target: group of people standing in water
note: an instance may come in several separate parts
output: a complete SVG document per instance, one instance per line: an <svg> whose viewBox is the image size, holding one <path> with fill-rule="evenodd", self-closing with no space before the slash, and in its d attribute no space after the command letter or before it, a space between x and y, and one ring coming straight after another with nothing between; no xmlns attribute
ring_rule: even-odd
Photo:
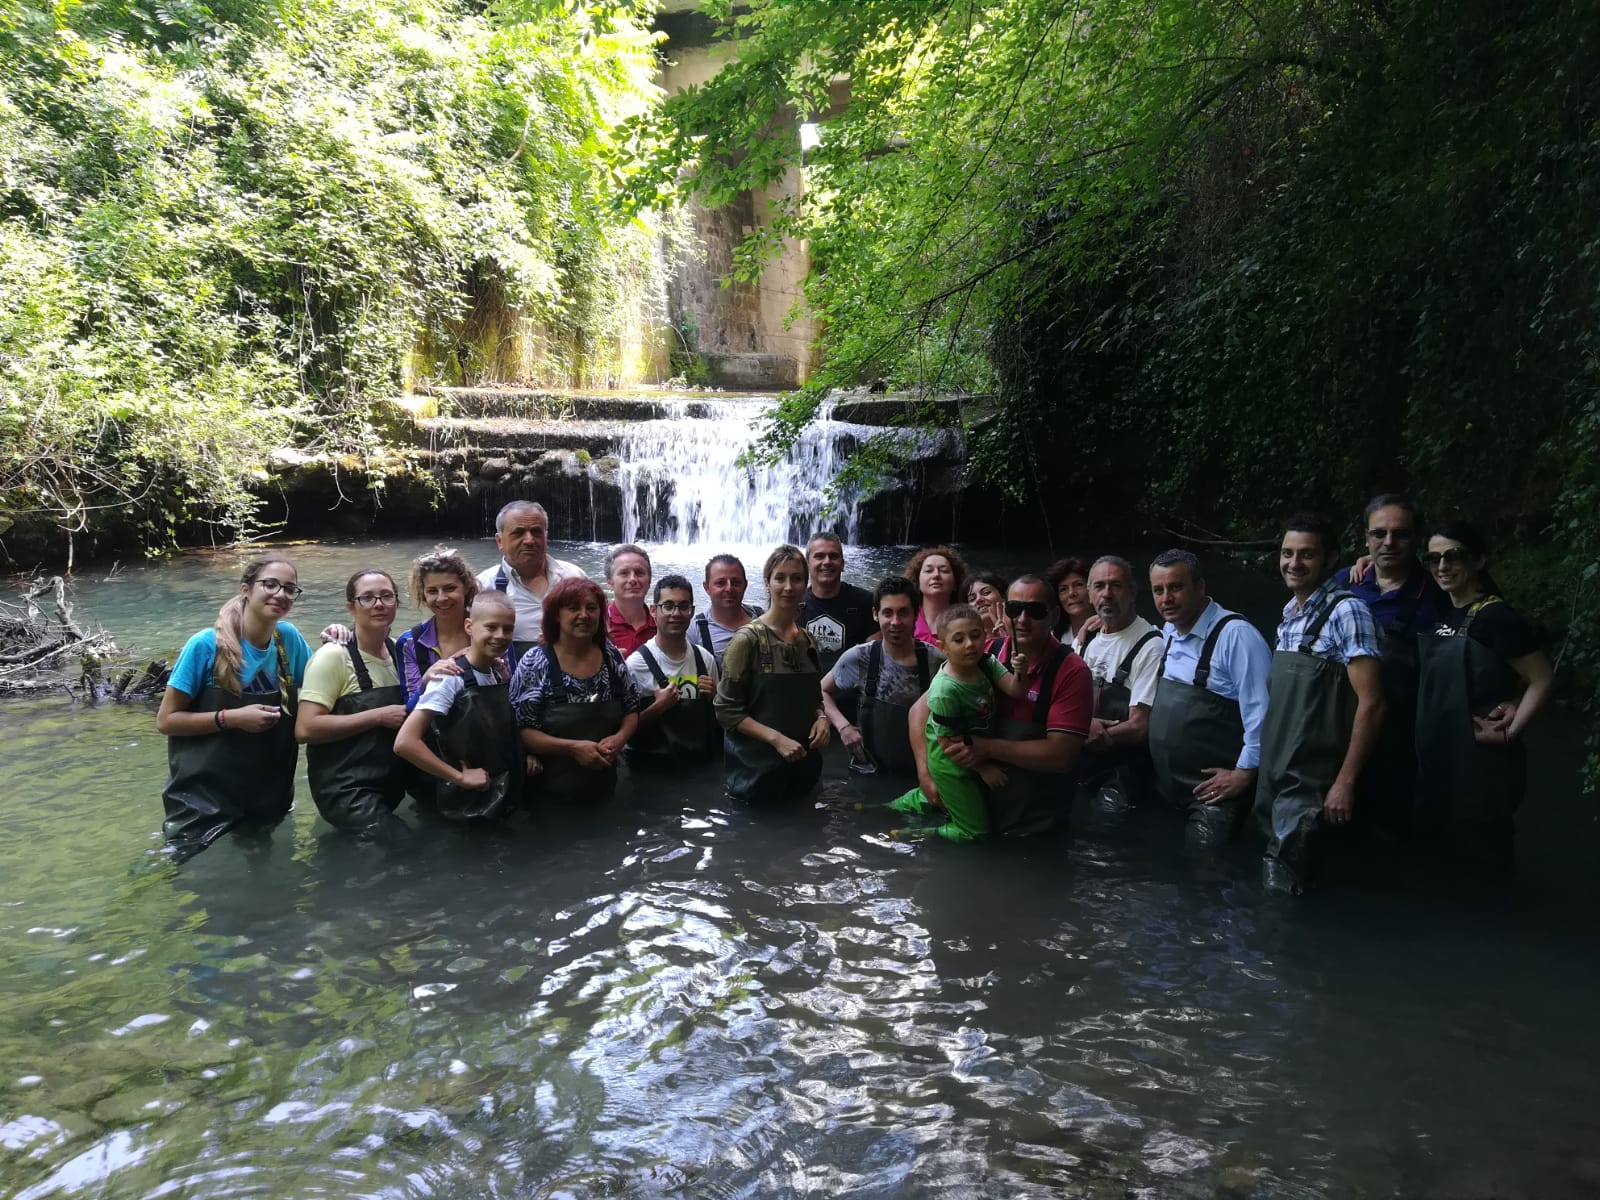
<svg viewBox="0 0 1600 1200"><path fill-rule="evenodd" d="M212 627L191 637L174 667L156 722L170 742L165 831L176 853L193 853L230 829L273 824L290 810L301 743L313 798L328 823L351 832L382 828L408 793L425 809L461 822L494 822L525 806L596 806L610 798L623 760L634 771L680 770L721 758L727 794L756 805L805 796L819 783L823 752L836 737L853 772L885 780L865 788L902 836L929 834L959 842L1063 827L1076 797L1105 812L1148 803L1172 810L1197 844L1221 846L1256 816L1267 887L1298 894L1313 875L1320 847L1352 825L1440 848L1482 870L1508 871L1526 770L1522 736L1548 699L1554 675L1537 627L1498 594L1480 532L1461 521L1428 527L1409 498L1384 494L1365 509L1367 555L1345 570L1334 523L1310 513L1286 521L1277 561L1290 596L1272 641L1210 595L1201 561L1187 550L1166 550L1141 574L1124 557L1070 558L1014 580L971 570L950 546L927 547L870 592L844 581L844 547L832 533L774 549L762 566L766 609L745 605L746 567L732 554L711 557L701 581L710 609L697 613L694 583L678 573L657 578L642 547L619 545L604 560L611 599L575 565L549 556L546 511L531 501L511 502L495 518L500 562L476 575L457 552L439 549L413 562L406 591L430 616L392 640L402 589L384 569L357 571L344 587L349 624L328 626L315 653L287 617L302 590L292 562L272 554L252 562ZM1136 613L1145 586L1164 625L1154 626Z"/></svg>

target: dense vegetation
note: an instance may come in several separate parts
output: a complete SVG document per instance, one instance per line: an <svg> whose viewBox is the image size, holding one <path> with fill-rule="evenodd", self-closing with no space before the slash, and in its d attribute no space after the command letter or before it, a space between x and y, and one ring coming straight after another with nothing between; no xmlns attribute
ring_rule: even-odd
<svg viewBox="0 0 1600 1200"><path fill-rule="evenodd" d="M356 5L333 0L0 1L0 527L46 521L63 531L109 531L158 543L198 520L216 521L229 537L251 523L250 473L276 445L360 450L376 443L369 402L397 393L406 373L447 379L474 372L474 356L495 354L503 331L484 315L513 308L538 326L547 376L576 381L615 370L616 330L657 279L655 233L619 217L614 193L626 174L611 150L610 129L657 101L649 19L626 0L562 3L539 0L395 0Z"/></svg>
<svg viewBox="0 0 1600 1200"><path fill-rule="evenodd" d="M1593 602L1600 548L1600 95L1592 86L1600 23L1589 1L1227 0L1201 4L1148 0L983 0L924 3L871 1L847 5L758 3L739 18L740 59L701 89L669 100L650 132L665 148L641 198L686 166L713 198L764 182L800 153L784 103L823 123L821 144L806 155L807 202L784 213L776 230L810 238L815 267L808 297L826 324L826 365L812 390L793 399L775 438L806 418L821 388L883 377L900 386L995 392L996 413L971 439L975 468L1068 543L1088 541L1085 517L1135 506L1162 523L1243 538L1269 535L1285 509L1311 505L1350 515L1375 490L1414 489L1434 511L1460 510L1490 525L1521 562L1514 589L1594 672L1600 640ZM847 108L825 113L828 81L843 74L852 86ZM765 246L750 245L744 261L757 271Z"/></svg>

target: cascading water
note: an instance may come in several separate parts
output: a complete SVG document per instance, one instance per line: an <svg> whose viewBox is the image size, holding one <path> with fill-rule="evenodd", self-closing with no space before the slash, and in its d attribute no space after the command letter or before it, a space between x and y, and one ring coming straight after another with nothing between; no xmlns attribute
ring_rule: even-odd
<svg viewBox="0 0 1600 1200"><path fill-rule="evenodd" d="M744 468L737 461L760 433L760 419L772 403L766 399L714 400L674 400L670 417L631 424L616 451L621 464L623 540L743 544L805 540L820 524L828 486L864 441L876 434L912 440L920 447L929 437L914 431L895 431L834 420L832 404L826 402L786 457L770 467ZM834 499L834 515L828 523L848 542L855 542L858 528L857 495L843 494Z"/></svg>

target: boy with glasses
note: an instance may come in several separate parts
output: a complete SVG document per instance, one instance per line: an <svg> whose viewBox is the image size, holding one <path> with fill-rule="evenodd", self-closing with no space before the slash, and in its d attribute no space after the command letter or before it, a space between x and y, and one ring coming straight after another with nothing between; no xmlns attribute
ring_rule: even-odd
<svg viewBox="0 0 1600 1200"><path fill-rule="evenodd" d="M657 634L631 654L625 662L643 693L654 695L651 705L639 714L638 728L628 747L630 762L636 765L683 765L708 760L721 744L712 704L720 673L714 654L688 641L687 634L695 609L693 589L686 577L672 573L655 584L652 614Z"/></svg>

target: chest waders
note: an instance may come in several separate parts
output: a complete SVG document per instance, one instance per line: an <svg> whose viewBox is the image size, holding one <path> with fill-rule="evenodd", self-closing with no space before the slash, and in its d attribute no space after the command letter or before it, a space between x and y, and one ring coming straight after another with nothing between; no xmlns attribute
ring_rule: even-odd
<svg viewBox="0 0 1600 1200"><path fill-rule="evenodd" d="M1225 615L1216 622L1203 643L1191 683L1184 683L1165 674L1165 653L1150 714L1148 744L1156 790L1164 801L1185 813L1189 840L1202 845L1219 845L1231 838L1252 798L1246 793L1219 804L1207 804L1198 799L1193 790L1208 779L1205 768L1235 768L1244 744L1244 725L1239 702L1208 689L1214 651L1225 625L1245 619L1237 613Z"/></svg>
<svg viewBox="0 0 1600 1200"><path fill-rule="evenodd" d="M560 678L552 678L556 690L545 712L542 733L561 739L597 742L616 733L620 728L625 715L621 698L573 702L567 700ZM540 756L544 770L535 778L538 794L543 798L563 804L600 804L609 801L614 795L618 775L615 763L599 768L587 768L565 755ZM564 673L554 651L547 647L553 677ZM603 653L599 672L608 669Z"/></svg>
<svg viewBox="0 0 1600 1200"><path fill-rule="evenodd" d="M1082 790L1097 797L1102 805L1111 811L1120 811L1148 795L1153 785L1148 746L1117 747L1084 756L1085 768L1079 785ZM1095 679L1095 718L1109 722L1126 722L1131 712L1131 689L1128 684L1136 659L1146 645L1161 635L1152 628L1125 654L1110 680Z"/></svg>
<svg viewBox="0 0 1600 1200"><path fill-rule="evenodd" d="M1443 844L1461 864L1495 874L1509 873L1513 863L1516 812L1526 790L1526 756L1522 742L1483 745L1475 742L1472 716L1484 716L1499 703L1517 698L1521 680L1509 663L1467 633L1479 610L1500 599L1486 596L1471 607L1461 628L1452 636L1424 636L1419 639L1421 666L1416 728L1419 789L1419 824L1424 835Z"/></svg>
<svg viewBox="0 0 1600 1200"><path fill-rule="evenodd" d="M185 857L197 852L237 825L274 823L291 811L298 752L293 732L297 697L282 636L275 629L276 686L234 694L219 687L213 679L191 703L190 712L209 713L259 704L285 709L271 730L252 734L232 727L197 737L168 737L169 779L163 791L164 816L163 831L175 852ZM262 681L259 675L244 686L248 689Z"/></svg>
<svg viewBox="0 0 1600 1200"><path fill-rule="evenodd" d="M806 747L806 753L798 762L786 762L769 745L733 730L727 733L724 764L724 785L728 795L755 805L804 795L816 786L822 772L822 755L809 746L811 731L821 706L820 665L808 637L798 650L810 659L804 672L773 674L775 635L763 622L752 623L756 644L756 670L751 677L747 716Z"/></svg>
<svg viewBox="0 0 1600 1200"><path fill-rule="evenodd" d="M1416 729L1419 677L1419 656L1416 603L1408 604L1389 628L1378 627L1378 645L1382 667L1382 682L1386 714L1359 782L1359 803L1370 812L1372 822L1400 840L1408 839L1413 829L1417 776Z"/></svg>
<svg viewBox="0 0 1600 1200"><path fill-rule="evenodd" d="M883 642L875 641L868 646L866 668L858 706L859 719L855 722L861 731L866 750L880 769L915 778L916 764L910 741L909 720L910 706L892 703L879 697L879 692L884 656ZM919 694L926 692L931 678L928 646L917 641L914 646Z"/></svg>
<svg viewBox="0 0 1600 1200"><path fill-rule="evenodd" d="M639 727L628 746L630 763L646 767L660 767L697 765L710 759L720 743L720 729L716 721L711 697L700 693L697 687L695 697L687 700L680 694L678 701L651 725ZM670 682L648 644L638 650L658 689L669 686ZM689 650L695 664L697 675L709 675L709 651L689 642Z"/></svg>
<svg viewBox="0 0 1600 1200"><path fill-rule="evenodd" d="M441 816L455 820L492 820L513 811L521 801L525 776L524 755L506 681L481 684L465 654L454 658L461 671L463 689L450 709L432 724L437 734L439 756L457 768L469 766L483 769L489 776L489 787L482 791L467 789L446 780L438 780L434 803Z"/></svg>
<svg viewBox="0 0 1600 1200"><path fill-rule="evenodd" d="M993 833L1023 836L1040 833L1069 822L1072 790L1070 775L1038 771L1003 763L1007 778L1006 786L996 790L985 790L990 826ZM1067 654L1073 651L1058 644L1039 676L1039 689L1028 720L1001 716L992 723L992 736L1012 743L1046 739L1048 732L1048 719L1055 683ZM1007 640L1002 661L1010 668L1012 659L1012 644Z"/></svg>
<svg viewBox="0 0 1600 1200"><path fill-rule="evenodd" d="M1353 728L1356 699L1344 664L1314 656L1312 647L1339 603L1361 602L1347 592L1337 592L1309 624L1296 650L1275 650L1268 682L1269 701L1262 732L1261 758L1255 806L1256 817L1268 839L1265 855L1265 872L1269 885L1299 893L1313 865L1312 853L1325 799L1344 762Z"/></svg>
<svg viewBox="0 0 1600 1200"><path fill-rule="evenodd" d="M392 749L396 730L376 728L334 741L306 745L307 773L312 795L320 813L331 825L344 830L368 829L393 812L403 797L406 777ZM329 711L335 715L352 715L404 703L404 693L399 684L376 686L354 640L345 644L360 691L339 698ZM393 642L385 641L392 663L397 663Z"/></svg>

